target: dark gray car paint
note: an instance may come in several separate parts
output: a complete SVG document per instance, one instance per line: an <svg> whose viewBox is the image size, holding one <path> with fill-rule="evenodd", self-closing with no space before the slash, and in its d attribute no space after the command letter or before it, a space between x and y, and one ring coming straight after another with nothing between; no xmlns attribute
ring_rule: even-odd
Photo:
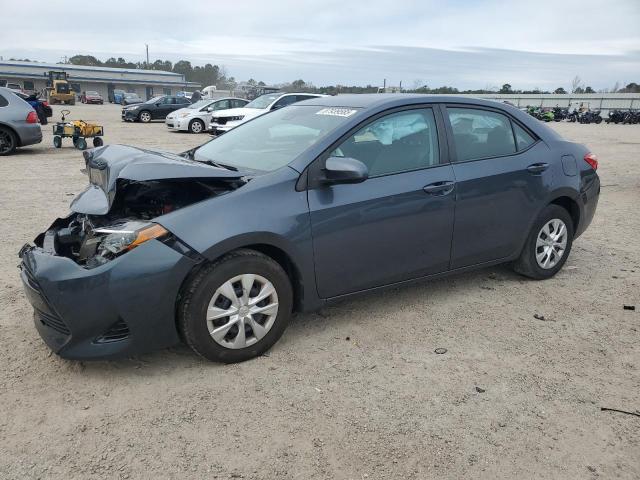
<svg viewBox="0 0 640 480"><path fill-rule="evenodd" d="M593 218L599 194L599 178L586 162L578 160L576 176L564 174L561 157L566 154L580 160L587 150L583 146L567 142L543 124L512 107L488 101L435 96L411 95L349 95L308 100L300 105L344 106L358 109L348 121L279 170L255 176L250 182L224 195L205 200L154 219L209 261L239 247L257 248L288 260L300 310L311 310L342 296L426 277L431 277L516 259L539 211L552 201L574 201L576 213L576 236L583 232ZM119 289L123 298L110 295L103 299L87 293L93 311L106 304L105 311L113 311L112 302L122 302L137 313L120 312L128 323L144 325L137 332L148 337L148 343L137 338L117 355L170 344L171 335L156 339L147 319L157 311L164 332L168 322L175 333L174 312L179 290L197 261L166 251L167 247L154 240L97 269L86 271L71 261L27 250L23 258L44 280L43 288L50 304L71 316L86 303L70 304L77 296L67 288L66 277L79 280L74 288L86 292L82 284L97 275L97 285L108 291ZM437 115L442 164L426 169L372 178L354 185L319 185L315 177L335 145L377 114L422 105L431 106L441 113ZM506 113L540 138L530 150L508 157L454 163L455 149L448 139L448 121L441 111L447 104L462 104L496 109ZM156 161L152 152L145 152L148 161L131 168L137 178L145 178L144 167L178 169L187 167L162 155ZM60 350L61 356L88 357L115 355L101 346L84 344L81 354ZM437 182L450 182L445 194L435 197L422 189ZM142 304L157 286L163 286L163 302ZM530 173L526 167L542 161L550 165L544 172ZM130 289L126 292L111 284L116 278ZM119 274L109 281L109 270ZM86 344L86 337L72 341ZM100 334L96 326L91 334Z"/></svg>

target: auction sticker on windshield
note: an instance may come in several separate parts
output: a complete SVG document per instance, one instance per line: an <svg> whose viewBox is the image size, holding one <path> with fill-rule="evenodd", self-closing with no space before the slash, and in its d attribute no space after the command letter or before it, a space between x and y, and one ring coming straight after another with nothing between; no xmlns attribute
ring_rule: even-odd
<svg viewBox="0 0 640 480"><path fill-rule="evenodd" d="M352 115L358 111L354 109L342 108L325 108L315 113L318 115L328 115L333 116L348 117Z"/></svg>

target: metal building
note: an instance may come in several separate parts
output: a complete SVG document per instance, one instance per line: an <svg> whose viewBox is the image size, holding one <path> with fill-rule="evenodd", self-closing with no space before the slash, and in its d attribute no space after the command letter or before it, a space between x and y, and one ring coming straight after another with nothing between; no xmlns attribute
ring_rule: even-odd
<svg viewBox="0 0 640 480"><path fill-rule="evenodd" d="M44 90L47 80L46 76L49 71L63 71L67 72L72 89L79 95L82 91L98 91L107 100L114 89L118 89L137 94L144 99L163 94L175 94L179 91L193 90L201 86L197 83L187 82L183 74L152 70L81 66L65 64L56 64L13 61L0 61L0 87L9 83L17 83L27 92Z"/></svg>

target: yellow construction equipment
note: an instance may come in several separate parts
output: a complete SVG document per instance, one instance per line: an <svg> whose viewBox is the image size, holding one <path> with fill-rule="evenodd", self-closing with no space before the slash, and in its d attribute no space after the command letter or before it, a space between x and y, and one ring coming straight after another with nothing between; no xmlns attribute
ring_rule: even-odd
<svg viewBox="0 0 640 480"><path fill-rule="evenodd" d="M67 73L63 71L49 71L44 74L48 77L47 84L47 88L50 105L58 103L64 104L75 105L75 92L71 90L68 80Z"/></svg>

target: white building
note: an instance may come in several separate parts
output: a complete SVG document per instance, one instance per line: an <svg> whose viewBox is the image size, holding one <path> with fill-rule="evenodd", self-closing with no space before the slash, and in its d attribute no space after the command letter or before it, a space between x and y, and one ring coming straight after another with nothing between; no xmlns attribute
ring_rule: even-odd
<svg viewBox="0 0 640 480"><path fill-rule="evenodd" d="M81 66L66 64L55 64L13 61L0 61L0 87L10 83L19 83L25 91L40 91L45 88L47 79L47 71L66 71L71 86L78 94L84 91L98 91L106 100L112 90L118 89L137 94L144 99L163 94L174 94L179 91L198 89L199 84L186 81L184 75L165 71L100 67Z"/></svg>

